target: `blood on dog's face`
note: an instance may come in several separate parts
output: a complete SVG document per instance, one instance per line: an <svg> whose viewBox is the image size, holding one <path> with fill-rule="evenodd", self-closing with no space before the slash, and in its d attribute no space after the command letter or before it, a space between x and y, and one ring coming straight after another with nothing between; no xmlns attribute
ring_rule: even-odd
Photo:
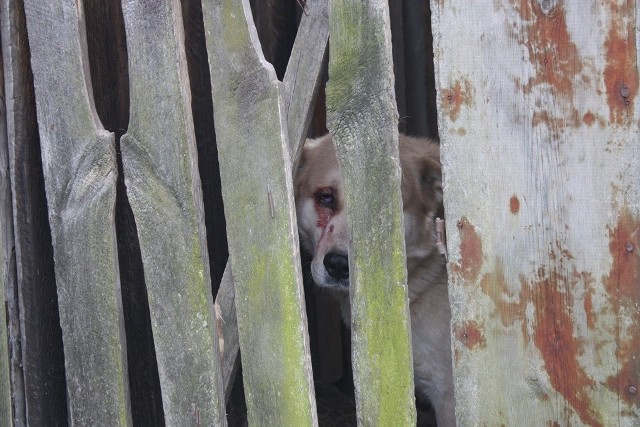
<svg viewBox="0 0 640 427"><path fill-rule="evenodd" d="M313 255L311 270L315 282L318 286L331 288L340 292L347 292L349 283L348 256L348 244L349 240L343 194L343 180L331 137L327 136L314 140L307 140L294 181L299 233L303 249ZM441 208L442 194L438 146L434 143L400 135L400 158L402 169L402 188L407 264L410 275L415 264L435 253L435 231L433 221ZM421 290L409 289L410 298Z"/></svg>
<svg viewBox="0 0 640 427"><path fill-rule="evenodd" d="M319 286L333 288L337 290L347 291L349 282L348 269L348 241L347 222L343 198L343 180L332 143L323 138L318 140L310 140L306 143L295 180L295 188L300 239L305 250L313 255L311 270L315 283Z"/></svg>

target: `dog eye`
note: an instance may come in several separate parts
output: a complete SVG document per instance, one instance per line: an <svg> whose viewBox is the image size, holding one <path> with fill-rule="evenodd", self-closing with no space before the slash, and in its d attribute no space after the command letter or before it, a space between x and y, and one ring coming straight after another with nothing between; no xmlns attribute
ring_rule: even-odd
<svg viewBox="0 0 640 427"><path fill-rule="evenodd" d="M320 205L328 208L335 209L335 199L332 188L328 190L319 191L315 194L316 202Z"/></svg>

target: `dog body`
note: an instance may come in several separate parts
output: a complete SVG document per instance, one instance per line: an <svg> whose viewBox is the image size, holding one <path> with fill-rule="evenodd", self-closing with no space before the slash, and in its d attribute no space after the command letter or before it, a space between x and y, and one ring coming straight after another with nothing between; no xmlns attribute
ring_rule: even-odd
<svg viewBox="0 0 640 427"><path fill-rule="evenodd" d="M410 309L415 387L419 398L427 398L435 408L438 426L455 426L450 330L450 315L445 261L436 248L435 218L442 215L442 192L438 145L430 141L400 135L400 160L402 172L402 191ZM343 195L343 180L331 138L327 136L314 140L307 140L294 182L300 240L304 249L313 255L311 270L316 285L331 291L340 302L343 320L349 325L351 320L349 296L348 247L349 238Z"/></svg>

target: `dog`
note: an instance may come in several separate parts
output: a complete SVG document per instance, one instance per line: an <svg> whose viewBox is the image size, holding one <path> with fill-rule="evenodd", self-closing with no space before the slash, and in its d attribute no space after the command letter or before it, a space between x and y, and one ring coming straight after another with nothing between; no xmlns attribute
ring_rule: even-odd
<svg viewBox="0 0 640 427"><path fill-rule="evenodd" d="M455 426L450 327L451 315L448 296L446 263L436 246L437 238L434 220L443 213L441 168L439 158L439 145L429 140L409 137L401 134L399 140L399 151L402 174L401 189L402 194L412 338L414 378L418 400L428 399L436 412L437 426L442 427ZM311 271L315 284L330 291L339 300L343 321L350 327L349 277L347 217L343 197L343 180L330 134L317 139L308 139L304 145L301 160L294 179L294 186L299 234L302 248L312 256Z"/></svg>

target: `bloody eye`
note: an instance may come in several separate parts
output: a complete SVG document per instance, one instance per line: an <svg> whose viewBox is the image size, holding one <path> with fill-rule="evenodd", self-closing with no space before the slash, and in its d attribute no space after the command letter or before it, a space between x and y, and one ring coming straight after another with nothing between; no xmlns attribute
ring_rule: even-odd
<svg viewBox="0 0 640 427"><path fill-rule="evenodd" d="M316 202L320 205L331 209L335 209L335 198L334 193L332 188L324 188L317 191L315 195Z"/></svg>

